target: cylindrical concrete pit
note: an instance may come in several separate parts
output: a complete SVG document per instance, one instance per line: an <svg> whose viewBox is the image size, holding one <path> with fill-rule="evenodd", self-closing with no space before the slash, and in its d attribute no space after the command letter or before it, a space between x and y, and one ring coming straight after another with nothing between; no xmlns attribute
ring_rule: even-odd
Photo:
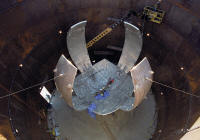
<svg viewBox="0 0 200 140"><path fill-rule="evenodd" d="M150 92L145 100L135 109L129 112L120 111L120 110L109 115L97 115L95 119L91 118L86 111L77 112L68 106L60 95L55 92L54 75L54 70L61 54L64 54L67 59L71 60L67 47L66 40L67 32L71 26L81 21L87 20L85 36L87 43L114 22L124 16L131 10L141 13L145 6L152 6L158 1L154 0L88 0L78 0L74 1L70 0L2 0L0 4L0 78L0 139L11 140L49 140L53 139L72 140L131 140L135 139L140 140L200 140L199 120L200 114L200 85L200 51L199 47L200 43L200 0L163 0L160 4L159 8L166 12L161 24L154 23L149 21L143 22L143 20L134 16L126 21L138 27L143 34L143 45L141 53L136 63L140 62L146 56L154 73L154 80L162 84L153 82ZM109 34L97 42L94 46L89 48L88 51L92 64L99 62L104 58L117 65L120 57L125 38L125 32L124 25L121 24ZM40 91L44 85L51 93L55 93L52 101L55 103L51 109L44 99L40 95ZM52 117L59 128L60 136L55 138L49 128ZM13 93L13 95L3 98L2 97Z"/></svg>

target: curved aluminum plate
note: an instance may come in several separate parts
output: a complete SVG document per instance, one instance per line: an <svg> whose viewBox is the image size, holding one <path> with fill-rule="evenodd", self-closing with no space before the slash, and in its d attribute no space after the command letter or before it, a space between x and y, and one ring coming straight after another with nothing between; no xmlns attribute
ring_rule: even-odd
<svg viewBox="0 0 200 140"><path fill-rule="evenodd" d="M125 30L125 42L124 44L122 53L120 59L118 63L118 66L127 73L129 72L134 65L138 58L140 54L142 47L142 36L140 30L135 26L127 22L124 22Z"/></svg>
<svg viewBox="0 0 200 140"><path fill-rule="evenodd" d="M86 71L87 68L92 66L88 53L86 46L85 37L85 28L87 21L83 21L71 26L71 27L68 32L67 37L67 45L69 53L73 61L78 69L82 72Z"/></svg>
<svg viewBox="0 0 200 140"><path fill-rule="evenodd" d="M131 72L131 75L134 87L135 100L134 104L134 108L138 106L146 96L149 91L151 87L152 83L151 81L147 80L147 78L152 80L153 76L153 71L152 71L149 63L146 57L141 61L141 62L132 68L130 72Z"/></svg>
<svg viewBox="0 0 200 140"><path fill-rule="evenodd" d="M66 59L64 55L61 55L61 56L57 64L55 71L54 78L55 84L57 88L57 89L62 95L62 96L65 100L69 106L73 107L72 102L72 90L75 77L77 73L77 69L70 61Z"/></svg>

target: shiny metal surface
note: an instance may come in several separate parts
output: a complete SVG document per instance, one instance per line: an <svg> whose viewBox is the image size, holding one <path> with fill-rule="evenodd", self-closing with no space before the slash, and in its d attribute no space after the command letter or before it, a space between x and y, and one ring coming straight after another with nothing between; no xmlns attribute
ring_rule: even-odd
<svg viewBox="0 0 200 140"><path fill-rule="evenodd" d="M86 47L85 38L85 30L86 20L71 27L68 33L67 38L68 49L71 57L75 64L81 72L75 79L77 68L69 61L62 55L56 67L55 77L61 74L65 74L60 78L54 79L58 90L62 95L68 104L76 110L80 111L88 108L92 102L96 105L95 113L101 115L106 115L114 112L119 109L126 111L130 111L135 107L139 105L149 91L152 83L148 79L148 82L145 78L152 79L152 73L151 68L147 59L145 58L137 65L133 67L138 58L141 51L142 45L142 38L139 29L131 24L124 22L125 28L125 41L123 50L119 62L117 66L105 59L99 62L92 66ZM109 96L102 100L98 100L94 97L103 90L106 86L106 92L109 92ZM107 83L112 79L114 83L107 87ZM72 96L73 89L76 96ZM135 93L135 97L133 97L133 90Z"/></svg>
<svg viewBox="0 0 200 140"><path fill-rule="evenodd" d="M125 40L123 49L119 62L118 61L118 66L119 66L121 70L123 70L127 73L129 72L134 65L138 58L140 54L142 47L142 36L139 29L133 25L127 22L124 22L125 30Z"/></svg>
<svg viewBox="0 0 200 140"><path fill-rule="evenodd" d="M132 68L130 72L131 72L131 75L134 87L135 100L134 104L134 108L138 106L146 96L150 89L152 84L152 82L148 80L145 79L149 78L147 79L153 79L153 71L152 71L149 63L146 57L141 61L141 62Z"/></svg>
<svg viewBox="0 0 200 140"><path fill-rule="evenodd" d="M85 28L87 21L83 21L71 26L71 27L68 32L67 37L67 45L69 53L73 61L78 69L82 72L86 71L88 68L92 66L88 53L86 46L85 37Z"/></svg>
<svg viewBox="0 0 200 140"><path fill-rule="evenodd" d="M80 110L87 109L87 108L91 103L95 103L97 107L94 111L97 114L102 115L106 115L116 111L117 110L121 108L124 110L129 110L133 109L133 105L134 99L135 98L131 97L133 92L133 85L132 81L131 76L122 71L115 65L108 61L108 60L105 59L97 63L90 69L88 71L77 76L74 82L74 90L77 96L73 96L73 103L74 107L76 110ZM103 100L96 100L95 98L95 94L101 90L99 89L101 89L106 86L110 78L114 80L114 82L107 90L110 94L110 96L109 96ZM129 100L130 97L133 100Z"/></svg>
<svg viewBox="0 0 200 140"><path fill-rule="evenodd" d="M61 55L61 56L54 71L55 72L54 75L55 79L54 79L57 90L61 93L62 96L65 100L69 106L73 107L72 102L72 90L75 77L77 73L77 69L70 61L66 59L64 55Z"/></svg>
<svg viewBox="0 0 200 140"><path fill-rule="evenodd" d="M40 93L40 95L48 102L46 103L50 103L51 99L52 96L46 88L44 85Z"/></svg>

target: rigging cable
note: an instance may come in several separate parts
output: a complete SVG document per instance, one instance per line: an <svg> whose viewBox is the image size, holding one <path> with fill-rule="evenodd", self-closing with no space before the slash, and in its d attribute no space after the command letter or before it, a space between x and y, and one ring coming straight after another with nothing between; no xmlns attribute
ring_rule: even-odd
<svg viewBox="0 0 200 140"><path fill-rule="evenodd" d="M172 89L176 91L181 92L187 95L193 96L199 98L200 98L200 96L187 92L183 90L178 89L174 87L161 83L148 78L145 79L148 80L159 85L166 87L170 89Z"/></svg>
<svg viewBox="0 0 200 140"><path fill-rule="evenodd" d="M1 99L8 97L9 97L18 93L23 92L25 91L39 86L49 82L62 76L66 74L61 74L57 76L48 80L44 81L40 83L38 83L29 87L19 90L15 92L11 92L13 93L10 92L11 93L4 96L0 96L0 100Z"/></svg>
<svg viewBox="0 0 200 140"><path fill-rule="evenodd" d="M26 88L19 90L15 92L9 92L11 93L3 96L0 96L0 100L1 99L12 96L13 95L20 93L25 91L36 87L49 82L61 77L65 75L66 73L62 74L61 74L55 77L42 82L36 84ZM181 92L187 95L197 97L195 98L200 98L200 96L187 92L183 90L178 89L162 83L158 82L148 78L145 79L148 80L159 85L172 89L176 91Z"/></svg>

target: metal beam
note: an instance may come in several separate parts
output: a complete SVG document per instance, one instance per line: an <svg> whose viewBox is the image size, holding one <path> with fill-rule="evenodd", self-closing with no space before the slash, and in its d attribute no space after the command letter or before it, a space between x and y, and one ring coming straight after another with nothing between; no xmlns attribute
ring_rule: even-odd
<svg viewBox="0 0 200 140"><path fill-rule="evenodd" d="M94 51L94 55L113 55L115 54L111 51Z"/></svg>
<svg viewBox="0 0 200 140"><path fill-rule="evenodd" d="M113 50L121 52L123 48L121 48L116 46L108 45L107 48Z"/></svg>

